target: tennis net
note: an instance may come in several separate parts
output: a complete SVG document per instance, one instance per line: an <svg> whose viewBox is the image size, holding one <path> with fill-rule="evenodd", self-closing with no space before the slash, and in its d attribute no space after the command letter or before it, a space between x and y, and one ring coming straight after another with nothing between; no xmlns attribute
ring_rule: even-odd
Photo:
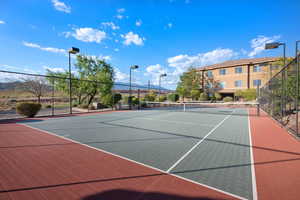
<svg viewBox="0 0 300 200"><path fill-rule="evenodd" d="M249 109L253 109L251 111L251 115L259 116L259 110L260 108L258 103L254 102L240 102L220 103L198 102L181 102L177 103L171 102L145 102L143 106L142 105L142 109L153 110L167 111L182 112L188 112L216 114L225 115L237 115L246 116L250 115Z"/></svg>

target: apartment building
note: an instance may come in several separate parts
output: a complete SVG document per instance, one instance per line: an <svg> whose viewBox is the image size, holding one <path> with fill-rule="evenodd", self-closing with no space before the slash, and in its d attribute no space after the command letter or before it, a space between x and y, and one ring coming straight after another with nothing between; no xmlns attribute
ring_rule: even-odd
<svg viewBox="0 0 300 200"><path fill-rule="evenodd" d="M206 77L211 78L219 83L220 90L218 92L224 96L233 96L236 90L241 90L245 89L256 88L263 85L277 72L278 72L280 67L272 64L280 58L268 57L265 58L258 58L248 59L232 60L221 63L216 64L202 67L197 70L202 73L202 77ZM206 83L203 81L202 86Z"/></svg>

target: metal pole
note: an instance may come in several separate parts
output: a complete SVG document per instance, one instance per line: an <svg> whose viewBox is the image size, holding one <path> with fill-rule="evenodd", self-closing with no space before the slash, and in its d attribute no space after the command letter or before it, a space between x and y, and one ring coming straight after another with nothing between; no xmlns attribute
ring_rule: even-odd
<svg viewBox="0 0 300 200"><path fill-rule="evenodd" d="M139 111L141 107L140 104L141 106L140 95L140 89L138 89L138 102L139 100L138 105L138 109Z"/></svg>
<svg viewBox="0 0 300 200"><path fill-rule="evenodd" d="M297 72L296 91L297 89L296 94L296 98L295 102L296 110L296 134L299 135L299 125L298 120L299 122L298 116L298 112L299 112L298 108L299 94L299 63L298 48L298 44L300 41L296 41L296 60L297 66L296 70Z"/></svg>
<svg viewBox="0 0 300 200"><path fill-rule="evenodd" d="M69 111L71 115L72 113L72 87L71 72L71 60L70 51L69 53Z"/></svg>
<svg viewBox="0 0 300 200"><path fill-rule="evenodd" d="M285 77L286 72L285 70L286 60L285 51L286 47L285 43L282 43L283 47L283 61L284 63L282 75L282 79L281 84L282 84L281 89L281 93L282 91L281 96L281 120L282 122L285 112L285 88L286 90L285 85L285 81L286 75Z"/></svg>
<svg viewBox="0 0 300 200"><path fill-rule="evenodd" d="M161 87L160 89L161 81L161 76L159 76L159 95L158 95L160 99Z"/></svg>
<svg viewBox="0 0 300 200"><path fill-rule="evenodd" d="M130 66L130 71L129 84L129 98L128 100L129 106L130 111L132 107L131 104L131 96L132 92L131 83L131 68Z"/></svg>
<svg viewBox="0 0 300 200"><path fill-rule="evenodd" d="M52 116L54 116L54 77L52 80Z"/></svg>

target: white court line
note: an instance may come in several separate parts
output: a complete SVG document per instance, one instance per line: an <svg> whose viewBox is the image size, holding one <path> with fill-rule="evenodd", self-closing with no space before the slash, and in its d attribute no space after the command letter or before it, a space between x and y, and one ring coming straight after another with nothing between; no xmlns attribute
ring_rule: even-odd
<svg viewBox="0 0 300 200"><path fill-rule="evenodd" d="M255 172L254 159L253 155L252 140L252 136L250 120L249 109L248 110L248 120L249 136L250 151L251 167L252 183L252 196L253 200L257 200L258 199L257 190L256 177Z"/></svg>
<svg viewBox="0 0 300 200"><path fill-rule="evenodd" d="M148 118L147 118L142 117L137 119L141 119L147 120L158 121L167 122L171 123L182 124L192 125L205 126L213 127L215 125L205 124L198 123L186 122L178 121L168 120L156 119L152 118Z"/></svg>
<svg viewBox="0 0 300 200"><path fill-rule="evenodd" d="M173 169L185 158L198 146L211 134L222 124L223 124L225 120L226 120L230 117L232 116L230 115L227 116L212 129L199 141L188 151L178 160L167 170L168 174Z"/></svg>
<svg viewBox="0 0 300 200"><path fill-rule="evenodd" d="M73 140L72 139L63 137L64 136L56 135L56 134L49 131L43 130L38 128L32 127L26 124L20 124L22 125L32 129L34 129L38 131L64 139L70 141L74 143L79 144L84 146L98 151L110 155L126 160L145 167L155 170L160 172L186 181L215 191L234 197L241 200L247 200L246 198L236 195L208 185L204 184L185 178L178 175L172 174L168 172L146 164L127 158L123 156L106 151L102 149L96 148L80 142Z"/></svg>

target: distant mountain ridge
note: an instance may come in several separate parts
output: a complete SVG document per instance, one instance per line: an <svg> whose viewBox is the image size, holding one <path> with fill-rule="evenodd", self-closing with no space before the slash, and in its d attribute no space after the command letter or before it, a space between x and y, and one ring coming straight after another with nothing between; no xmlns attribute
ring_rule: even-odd
<svg viewBox="0 0 300 200"><path fill-rule="evenodd" d="M133 83L131 85L133 90L136 89L146 90L149 89L155 90L159 90L160 87L160 91L161 90L168 91L170 91L172 90L161 87L157 86L158 85L149 85L151 86L145 85L141 85ZM129 83L117 82L115 82L113 89L116 90L129 90Z"/></svg>
<svg viewBox="0 0 300 200"><path fill-rule="evenodd" d="M19 81L15 81L13 82L0 82L0 90L13 90L15 89L23 83ZM129 83L115 82L113 88L115 90L129 90ZM139 89L143 90L147 90L148 89L148 85L141 85L133 83L132 84L132 90ZM150 85L150 89L160 90L159 89L159 86L154 85ZM171 91L171 90L161 87L160 88L162 90L167 91Z"/></svg>

